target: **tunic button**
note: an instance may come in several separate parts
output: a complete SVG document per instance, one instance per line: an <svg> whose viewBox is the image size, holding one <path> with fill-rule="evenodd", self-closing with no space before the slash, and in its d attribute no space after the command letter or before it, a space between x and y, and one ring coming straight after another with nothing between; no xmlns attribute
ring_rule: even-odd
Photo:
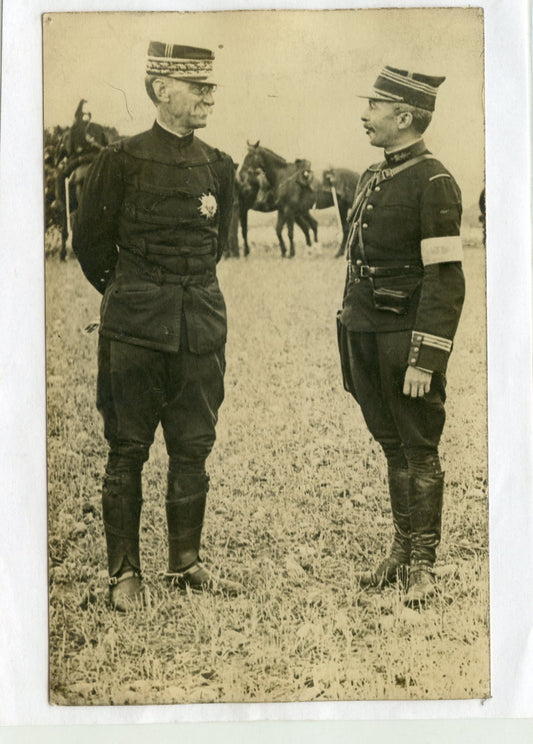
<svg viewBox="0 0 533 744"><path fill-rule="evenodd" d="M369 226L368 225L367 223L363 223L362 228L365 229Z"/></svg>
<svg viewBox="0 0 533 744"><path fill-rule="evenodd" d="M368 204L366 208L366 209L370 211L371 210L373 209L373 205L372 204Z"/></svg>
<svg viewBox="0 0 533 744"><path fill-rule="evenodd" d="M419 351L419 347L414 347L413 350L414 352L418 352Z"/></svg>
<svg viewBox="0 0 533 744"><path fill-rule="evenodd" d="M413 358L410 360L411 364L415 364L417 360L416 358Z"/></svg>
<svg viewBox="0 0 533 744"><path fill-rule="evenodd" d="M375 189L376 192L380 192L381 191L381 187L380 186L376 186Z"/></svg>

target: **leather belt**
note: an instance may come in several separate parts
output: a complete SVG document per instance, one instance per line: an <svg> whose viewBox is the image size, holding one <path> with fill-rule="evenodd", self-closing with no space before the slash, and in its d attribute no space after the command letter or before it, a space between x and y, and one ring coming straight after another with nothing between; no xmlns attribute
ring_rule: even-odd
<svg viewBox="0 0 533 744"><path fill-rule="evenodd" d="M420 276L423 272L421 266L414 264L408 264L400 266L371 266L363 264L359 265L357 264L353 267L356 275L366 278L371 277L383 277L406 276Z"/></svg>
<svg viewBox="0 0 533 744"><path fill-rule="evenodd" d="M133 264L135 272L158 284L176 284L184 286L195 285L205 285L212 281L216 274L216 263L214 257L208 257L209 261L204 261L204 266L191 268L191 263L195 257L176 257L173 271L160 264L138 255L126 248L125 253L128 257L129 262Z"/></svg>
<svg viewBox="0 0 533 744"><path fill-rule="evenodd" d="M215 274L213 270L207 270L201 273L182 275L165 271L163 267L156 267L153 274L153 279L160 284L174 284L184 286L182 287L191 286L206 285L213 281Z"/></svg>

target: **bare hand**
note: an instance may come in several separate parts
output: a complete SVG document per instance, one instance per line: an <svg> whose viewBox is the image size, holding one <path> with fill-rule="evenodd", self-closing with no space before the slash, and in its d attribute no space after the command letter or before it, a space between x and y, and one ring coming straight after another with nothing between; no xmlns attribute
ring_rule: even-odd
<svg viewBox="0 0 533 744"><path fill-rule="evenodd" d="M403 394L413 398L422 397L429 392L431 383L432 373L412 366L408 366L405 376L403 390Z"/></svg>

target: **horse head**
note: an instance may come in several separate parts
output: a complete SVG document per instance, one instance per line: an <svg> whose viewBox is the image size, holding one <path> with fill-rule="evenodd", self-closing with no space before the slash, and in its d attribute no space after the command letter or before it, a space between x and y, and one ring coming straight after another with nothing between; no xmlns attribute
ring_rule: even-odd
<svg viewBox="0 0 533 744"><path fill-rule="evenodd" d="M264 149L259 147L259 140L254 144L247 142L248 151L243 161L240 173L251 173L255 174L255 171L259 168L263 169L263 159L262 154Z"/></svg>
<svg viewBox="0 0 533 744"><path fill-rule="evenodd" d="M255 177L257 181L258 188L253 208L258 211L268 212L274 210L276 206L276 191L272 186L266 175L265 171L260 168L258 168L255 173Z"/></svg>
<svg viewBox="0 0 533 744"><path fill-rule="evenodd" d="M255 174L256 178L261 190L262 189L271 188L265 172L261 168L257 168Z"/></svg>
<svg viewBox="0 0 533 744"><path fill-rule="evenodd" d="M273 187L282 177L286 177L285 172L291 167L283 157L275 153L271 149L260 146L259 140L254 144L248 143L248 151L243 161L241 171L248 170L253 172L252 178L255 178L255 172L258 168L264 171L268 179Z"/></svg>
<svg viewBox="0 0 533 744"><path fill-rule="evenodd" d="M238 172L238 176L241 193L249 198L253 202L259 189L258 172L260 169L264 173L264 168L262 158L262 148L259 147L259 140L254 144L247 142L248 150L243 160L241 167Z"/></svg>

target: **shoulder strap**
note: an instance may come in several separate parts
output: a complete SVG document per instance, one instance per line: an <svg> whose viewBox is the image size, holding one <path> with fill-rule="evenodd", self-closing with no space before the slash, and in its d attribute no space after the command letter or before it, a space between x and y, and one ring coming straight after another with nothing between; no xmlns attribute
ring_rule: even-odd
<svg viewBox="0 0 533 744"><path fill-rule="evenodd" d="M437 160L434 156L428 153L426 153L411 159L393 168L387 168L387 164L385 160L380 164L379 169L381 174L382 180L388 180L403 171L425 160Z"/></svg>

